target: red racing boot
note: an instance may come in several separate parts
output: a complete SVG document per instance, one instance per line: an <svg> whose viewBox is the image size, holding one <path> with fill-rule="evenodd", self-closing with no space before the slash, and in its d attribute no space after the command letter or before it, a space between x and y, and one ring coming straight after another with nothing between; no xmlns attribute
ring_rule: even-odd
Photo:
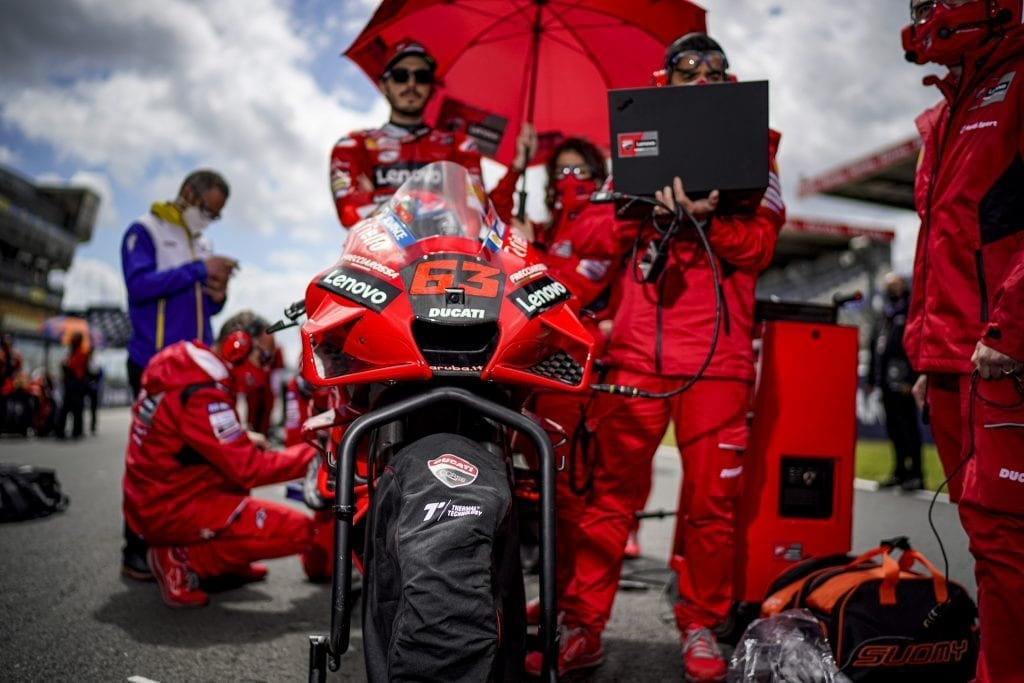
<svg viewBox="0 0 1024 683"><path fill-rule="evenodd" d="M160 588L163 600L167 606L174 608L189 608L206 606L209 601L208 595L199 589L199 578L189 565L186 549L174 546L151 547L147 551L148 562Z"/></svg>
<svg viewBox="0 0 1024 683"><path fill-rule="evenodd" d="M681 636L682 655L687 683L714 683L726 681L727 664L714 635L708 628L692 622Z"/></svg>

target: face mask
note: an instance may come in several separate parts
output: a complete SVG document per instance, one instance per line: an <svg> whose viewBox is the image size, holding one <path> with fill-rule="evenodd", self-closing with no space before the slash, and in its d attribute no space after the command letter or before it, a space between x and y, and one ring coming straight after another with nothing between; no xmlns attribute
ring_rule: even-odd
<svg viewBox="0 0 1024 683"><path fill-rule="evenodd" d="M188 206L182 213L182 219L185 225L192 235L197 236L201 234L209 225L212 219L203 213L198 206Z"/></svg>
<svg viewBox="0 0 1024 683"><path fill-rule="evenodd" d="M570 175L556 181L554 186L556 198L555 207L567 213L573 213L583 208L589 201L591 195L597 188L596 180L580 180Z"/></svg>

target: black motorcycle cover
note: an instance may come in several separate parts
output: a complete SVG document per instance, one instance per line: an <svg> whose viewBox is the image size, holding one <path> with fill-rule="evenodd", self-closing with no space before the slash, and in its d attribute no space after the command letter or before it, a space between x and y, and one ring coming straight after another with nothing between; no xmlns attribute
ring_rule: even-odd
<svg viewBox="0 0 1024 683"><path fill-rule="evenodd" d="M513 681L520 677L525 635L524 596L509 465L471 440L455 434L435 434L420 439L400 451L379 478L371 507L365 560L363 630L366 669L370 681Z"/></svg>

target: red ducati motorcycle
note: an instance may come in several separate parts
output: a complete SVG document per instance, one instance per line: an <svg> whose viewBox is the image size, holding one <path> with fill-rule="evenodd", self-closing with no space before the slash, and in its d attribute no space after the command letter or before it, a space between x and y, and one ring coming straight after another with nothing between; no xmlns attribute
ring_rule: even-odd
<svg viewBox="0 0 1024 683"><path fill-rule="evenodd" d="M363 569L363 652L369 680L516 680L525 650L524 588L519 558L511 440L516 432L536 448L540 503L540 589L542 616L539 638L544 655L544 679L555 680L557 650L554 596L554 471L552 438L542 421L521 409L533 389L588 390L594 341L575 316L575 302L564 285L549 277L529 244L497 217L482 188L460 165L439 161L416 171L389 201L352 229L338 263L315 277L306 291L302 332L304 378L317 387L345 387L351 401L307 421L304 432L312 443L321 435L328 487L334 498L334 562L330 636L310 636L310 681L324 681L327 667L336 672L349 643L353 550Z"/></svg>

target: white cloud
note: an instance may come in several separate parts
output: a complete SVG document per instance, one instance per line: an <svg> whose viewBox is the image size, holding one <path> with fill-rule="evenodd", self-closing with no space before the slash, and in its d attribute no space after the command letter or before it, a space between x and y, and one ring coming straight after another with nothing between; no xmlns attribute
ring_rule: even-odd
<svg viewBox="0 0 1024 683"><path fill-rule="evenodd" d="M60 160L108 170L117 185L136 188L148 177L174 178L168 185L176 190L181 177L195 165L211 166L223 172L233 186L231 222L265 236L286 228L291 239L308 242L325 239L334 222L327 181L328 154L335 139L348 130L377 123L387 115L380 105L364 115L344 109L317 85L310 72L313 53L289 18L287 4L270 0L225 0L201 8L183 1L146 4L77 1L72 11L82 19L81 33L99 40L116 40L117 27L150 37L159 47L149 55L129 43L123 50L94 48L77 61L82 66L69 86L62 80L35 79L10 93L0 108L3 120L31 141L51 146ZM57 31L46 23L38 32L44 37ZM43 23L30 8L19 8Z"/></svg>
<svg viewBox="0 0 1024 683"><path fill-rule="evenodd" d="M20 162L19 156L9 147L5 145L0 145L0 164L11 166L13 166Z"/></svg>
<svg viewBox="0 0 1024 683"><path fill-rule="evenodd" d="M94 259L75 258L66 276L64 284L63 308L70 310L84 309L94 305L108 305L124 307L127 300L125 288L121 273L108 263Z"/></svg>

